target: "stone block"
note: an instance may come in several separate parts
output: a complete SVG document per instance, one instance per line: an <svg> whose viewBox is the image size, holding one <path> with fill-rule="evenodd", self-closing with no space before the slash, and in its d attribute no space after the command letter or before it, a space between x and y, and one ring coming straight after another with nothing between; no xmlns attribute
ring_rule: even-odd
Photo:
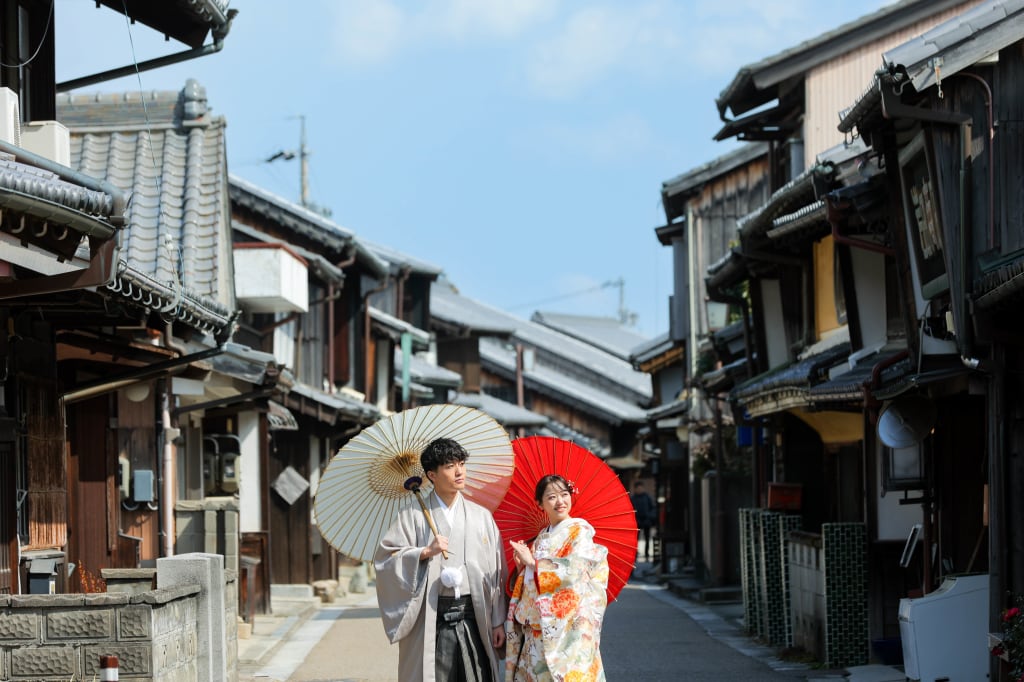
<svg viewBox="0 0 1024 682"><path fill-rule="evenodd" d="M151 637L152 633L153 609L148 606L128 606L119 610L118 619L118 640L144 639Z"/></svg>
<svg viewBox="0 0 1024 682"><path fill-rule="evenodd" d="M158 587L170 587L199 584L201 588L197 608L198 652L197 660L200 679L211 682L222 682L227 679L226 643L226 604L223 556L215 554L192 553L157 559Z"/></svg>
<svg viewBox="0 0 1024 682"><path fill-rule="evenodd" d="M34 647L23 647L11 650L11 663L10 676L17 679L24 678L71 679L77 674L75 648L70 645L64 646Z"/></svg>
<svg viewBox="0 0 1024 682"><path fill-rule="evenodd" d="M80 639L113 639L114 610L105 608L93 608L80 610L54 610L47 613L45 620L45 640Z"/></svg>
<svg viewBox="0 0 1024 682"><path fill-rule="evenodd" d="M149 676L153 671L152 662L153 658L151 645L142 643L124 644L90 644L82 648L84 679L89 680L98 679L100 656L109 655L114 655L118 657L118 665L119 676L135 675L140 676Z"/></svg>
<svg viewBox="0 0 1024 682"><path fill-rule="evenodd" d="M0 612L0 640L4 641L11 640L34 640L38 642L41 636L39 624L40 615L37 611L14 611Z"/></svg>

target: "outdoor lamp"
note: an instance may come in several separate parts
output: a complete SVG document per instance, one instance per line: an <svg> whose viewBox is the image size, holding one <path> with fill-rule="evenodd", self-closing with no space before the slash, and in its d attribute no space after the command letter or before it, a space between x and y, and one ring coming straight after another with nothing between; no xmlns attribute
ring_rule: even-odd
<svg viewBox="0 0 1024 682"><path fill-rule="evenodd" d="M907 447L899 448L884 447L883 456L884 465L882 486L884 491L897 490L919 490L925 488L925 461L923 455L923 443Z"/></svg>

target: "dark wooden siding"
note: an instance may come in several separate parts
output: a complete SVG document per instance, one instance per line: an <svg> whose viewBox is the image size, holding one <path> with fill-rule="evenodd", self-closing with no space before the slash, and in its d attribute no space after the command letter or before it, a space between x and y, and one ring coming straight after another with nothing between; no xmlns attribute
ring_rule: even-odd
<svg viewBox="0 0 1024 682"><path fill-rule="evenodd" d="M1024 167L1024 156L1021 152L1024 148L1024 42L1019 42L1009 48L1000 52L999 63L994 80L993 95L995 99L995 109L994 116L997 122L994 142L996 167L995 187L996 191L997 233L1003 254L1008 254L1024 248Z"/></svg>
<svg viewBox="0 0 1024 682"><path fill-rule="evenodd" d="M438 365L462 375L462 391L469 392L479 392L481 388L481 374L479 354L479 341L475 338L460 338L456 339L437 339L437 361Z"/></svg>
<svg viewBox="0 0 1024 682"><path fill-rule="evenodd" d="M55 382L21 374L18 381L22 388L21 409L26 425L25 444L27 459L29 463L27 474L28 545L22 549L61 549L67 543L67 498L64 450L64 424L57 399Z"/></svg>
<svg viewBox="0 0 1024 682"><path fill-rule="evenodd" d="M14 594L17 584L16 578L18 547L16 497L16 461L13 443L0 443L0 594Z"/></svg>
<svg viewBox="0 0 1024 682"><path fill-rule="evenodd" d="M269 494L270 514L270 535L273 540L270 549L271 566L270 571L271 581L276 584L309 584L312 580L310 531L315 531L310 522L311 501L308 489L292 504L288 504L272 487ZM268 483L272 484L289 465L300 475L308 481L309 475L308 434L301 430L292 432L274 431L269 460Z"/></svg>
<svg viewBox="0 0 1024 682"><path fill-rule="evenodd" d="M72 592L92 592L99 584L101 569L110 566L110 544L116 541L117 526L111 523L111 513L116 513L117 507L111 505L110 493L113 486L113 478L108 467L111 456L107 449L110 395L104 395L68 406L68 432L69 436L67 466L68 479L73 483L69 486L68 499L71 530L69 534L67 552L69 561L76 564L76 569L69 578L68 590Z"/></svg>

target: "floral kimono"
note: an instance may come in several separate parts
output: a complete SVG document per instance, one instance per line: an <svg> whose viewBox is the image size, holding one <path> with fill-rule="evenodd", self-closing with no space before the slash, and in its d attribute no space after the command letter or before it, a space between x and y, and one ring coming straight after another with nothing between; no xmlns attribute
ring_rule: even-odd
<svg viewBox="0 0 1024 682"><path fill-rule="evenodd" d="M526 569L517 579L513 588L506 626L506 682L548 682L604 681L605 677L600 655L600 631L607 600L608 567L606 547L594 543L594 528L584 519L571 517L539 534L531 547L537 567Z"/></svg>

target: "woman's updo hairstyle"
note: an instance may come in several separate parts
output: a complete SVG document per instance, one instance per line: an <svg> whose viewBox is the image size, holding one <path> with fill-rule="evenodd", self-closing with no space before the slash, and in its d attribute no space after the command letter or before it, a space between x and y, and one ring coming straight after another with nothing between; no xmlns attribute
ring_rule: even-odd
<svg viewBox="0 0 1024 682"><path fill-rule="evenodd" d="M542 477L538 482L535 489L535 500L540 505L545 492L549 485L556 484L561 490L569 492L573 496L577 495L579 491L571 480L557 474L550 474Z"/></svg>

